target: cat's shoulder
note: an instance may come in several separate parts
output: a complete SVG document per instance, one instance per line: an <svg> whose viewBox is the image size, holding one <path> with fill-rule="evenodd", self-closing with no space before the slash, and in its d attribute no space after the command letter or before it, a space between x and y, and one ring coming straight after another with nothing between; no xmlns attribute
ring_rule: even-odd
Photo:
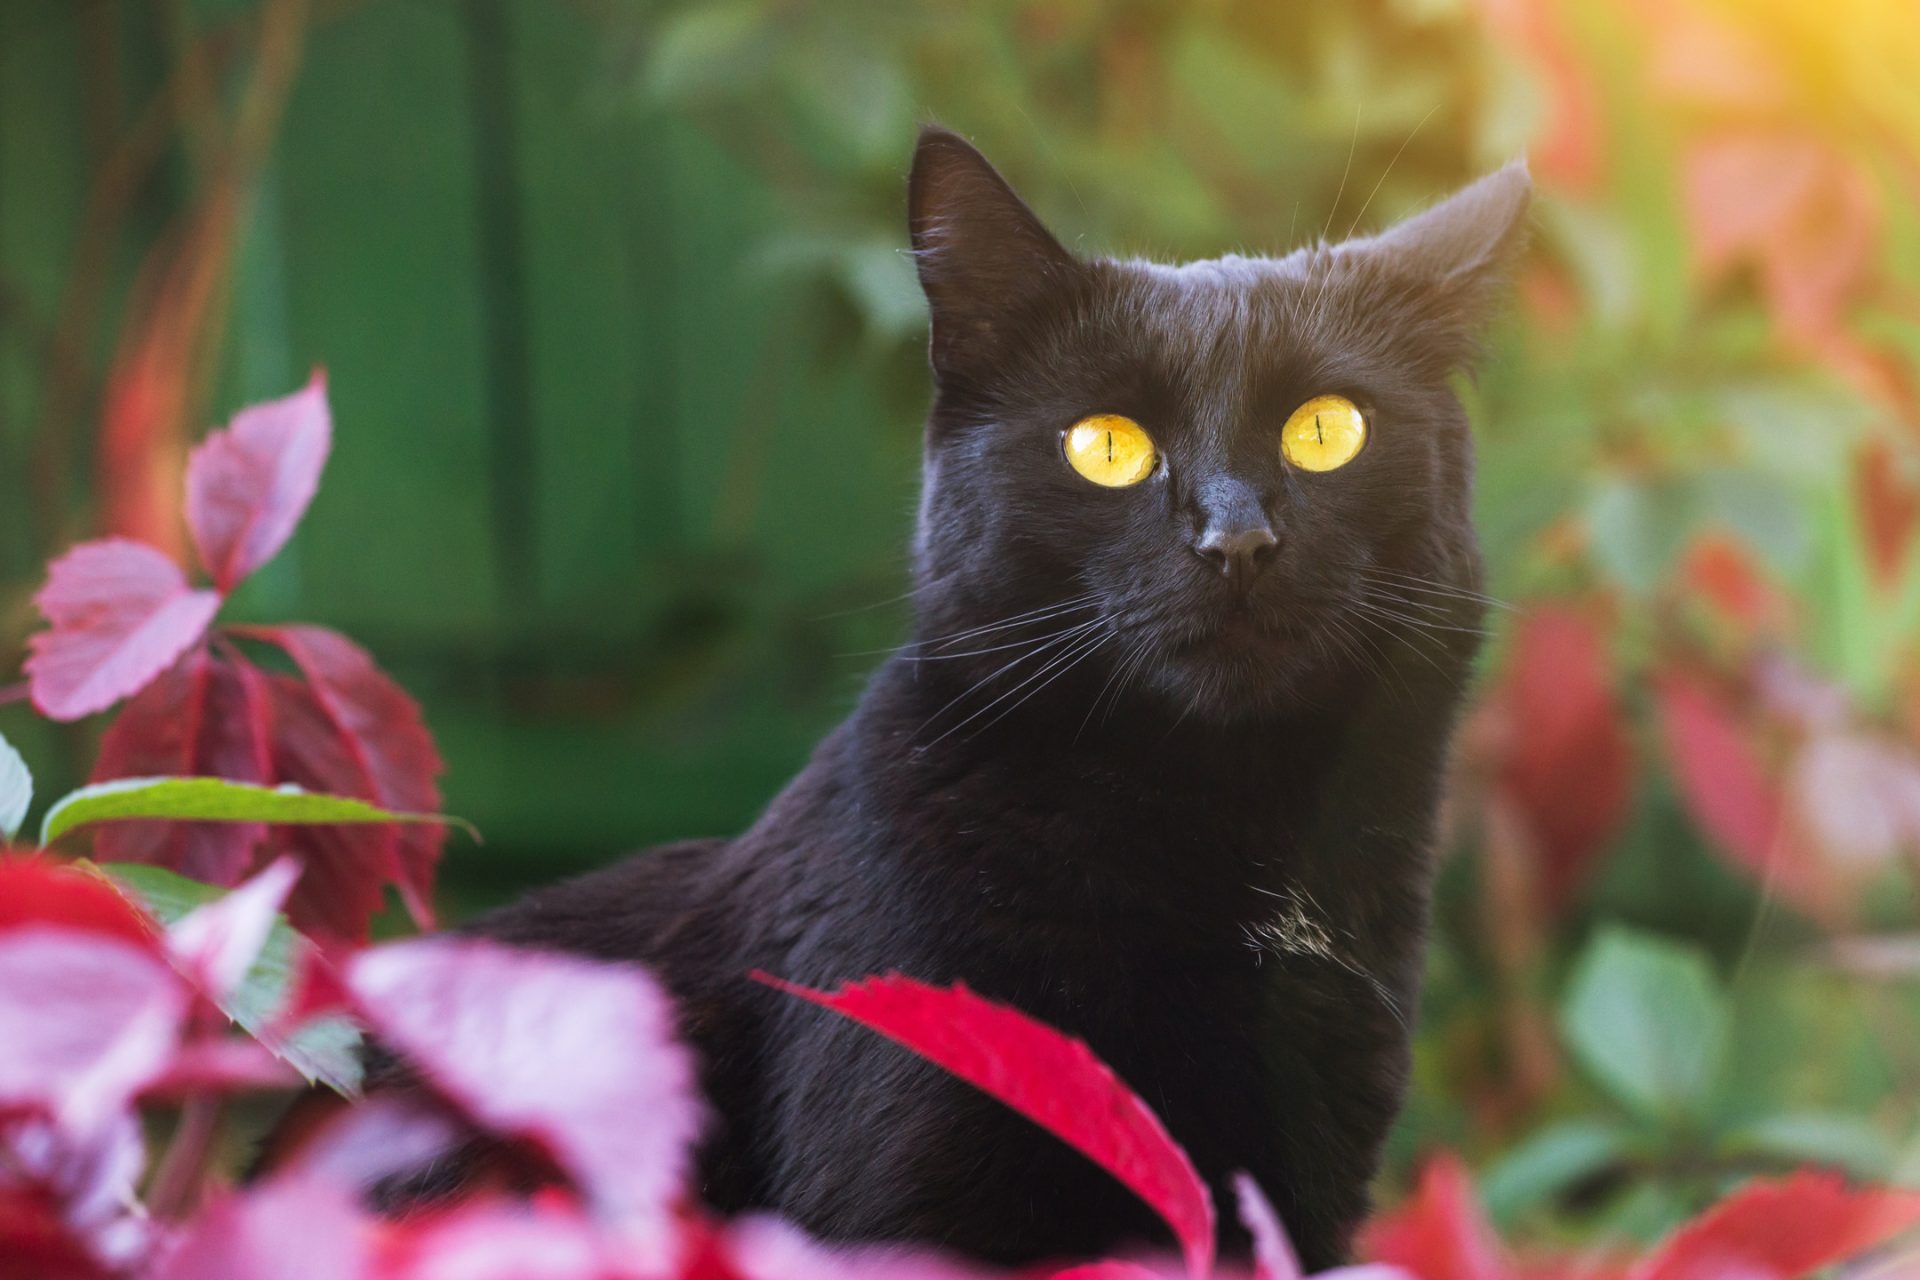
<svg viewBox="0 0 1920 1280"><path fill-rule="evenodd" d="M674 842L637 851L607 866L533 891L511 904L478 917L461 930L513 945L557 949L611 960L644 960L650 958L677 921L701 910L705 875L730 842L722 837Z"/></svg>

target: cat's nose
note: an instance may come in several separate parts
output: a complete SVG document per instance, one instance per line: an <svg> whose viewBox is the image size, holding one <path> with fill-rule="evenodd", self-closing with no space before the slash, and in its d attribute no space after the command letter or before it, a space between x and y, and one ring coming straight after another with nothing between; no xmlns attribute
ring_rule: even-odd
<svg viewBox="0 0 1920 1280"><path fill-rule="evenodd" d="M1234 586L1242 588L1249 585L1270 560L1278 542L1277 536L1269 526L1263 523L1231 528L1212 526L1205 530L1194 545L1197 553L1215 564Z"/></svg>

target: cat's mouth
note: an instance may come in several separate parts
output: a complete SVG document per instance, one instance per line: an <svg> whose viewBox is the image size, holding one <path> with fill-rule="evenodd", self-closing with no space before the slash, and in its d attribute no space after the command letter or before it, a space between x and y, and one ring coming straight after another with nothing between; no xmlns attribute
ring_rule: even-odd
<svg viewBox="0 0 1920 1280"><path fill-rule="evenodd" d="M1269 609L1258 609L1244 602L1237 602L1226 607L1179 614L1163 614L1143 620L1140 626L1158 631L1164 638L1164 651L1170 656L1198 656L1215 649L1230 649L1280 643L1303 634L1305 629L1299 620Z"/></svg>

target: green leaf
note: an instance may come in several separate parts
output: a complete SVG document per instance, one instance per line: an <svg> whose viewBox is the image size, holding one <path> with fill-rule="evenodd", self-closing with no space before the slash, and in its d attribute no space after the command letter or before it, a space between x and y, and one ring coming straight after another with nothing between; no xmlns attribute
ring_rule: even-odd
<svg viewBox="0 0 1920 1280"><path fill-rule="evenodd" d="M768 14L756 0L733 3L698 5L681 11L663 21L650 51L642 77L645 89L659 103L688 104L725 96L743 84L753 84L770 51Z"/></svg>
<svg viewBox="0 0 1920 1280"><path fill-rule="evenodd" d="M1619 1125L1600 1120L1580 1119L1553 1125L1529 1137L1483 1172L1480 1183L1482 1200L1497 1226L1508 1228L1531 1211L1555 1199L1579 1183L1617 1163L1634 1152L1632 1133Z"/></svg>
<svg viewBox="0 0 1920 1280"><path fill-rule="evenodd" d="M1638 1114L1667 1123L1700 1120L1719 1078L1729 1027L1729 1009L1704 957L1693 949L1628 929L1603 929L1578 961L1561 1012L1561 1032L1571 1052L1590 1076L1620 1102Z"/></svg>
<svg viewBox="0 0 1920 1280"><path fill-rule="evenodd" d="M347 1019L333 1015L312 1020L289 1038L269 1038L265 1032L290 993L296 949L309 944L281 917L277 917L266 941L245 978L221 1004L222 1011L310 1081L323 1083L346 1095L358 1091L361 1074L358 1030ZM106 864L99 868L168 926L196 908L222 896L222 889L182 877L166 869L141 864Z"/></svg>
<svg viewBox="0 0 1920 1280"><path fill-rule="evenodd" d="M460 826L472 833L471 825L445 816L394 812L354 798L308 792L292 784L270 787L202 777L173 778L162 777L115 780L84 787L61 798L44 817L40 842L45 845L82 826L104 821L142 819L309 824L442 823Z"/></svg>
<svg viewBox="0 0 1920 1280"><path fill-rule="evenodd" d="M11 839L20 829L32 800L33 786L31 774L21 756L4 737L0 735L0 838Z"/></svg>
<svg viewBox="0 0 1920 1280"><path fill-rule="evenodd" d="M1756 1154L1774 1157L1794 1165L1810 1163L1836 1168L1862 1179L1876 1181L1890 1178L1899 1150L1878 1125L1854 1115L1814 1112L1789 1112L1765 1117L1735 1131L1726 1140L1727 1149L1736 1154Z"/></svg>
<svg viewBox="0 0 1920 1280"><path fill-rule="evenodd" d="M1649 594L1661 581L1696 526L1697 496L1685 482L1641 483L1621 477L1608 477L1598 482L1584 513L1594 555L1600 566L1636 594Z"/></svg>

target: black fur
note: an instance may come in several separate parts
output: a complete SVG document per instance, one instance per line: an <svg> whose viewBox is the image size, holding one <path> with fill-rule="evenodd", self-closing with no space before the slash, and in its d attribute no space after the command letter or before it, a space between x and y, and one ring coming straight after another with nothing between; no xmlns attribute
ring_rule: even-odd
<svg viewBox="0 0 1920 1280"><path fill-rule="evenodd" d="M673 845L534 895L474 927L500 939L649 964L675 992L721 1122L703 1156L704 1193L720 1209L773 1208L826 1237L922 1239L1003 1263L1169 1242L1146 1210L1094 1166L1012 1113L873 1034L747 980L752 968L822 987L885 971L968 985L1087 1040L1163 1118L1229 1208L1228 1175L1246 1169L1272 1194L1309 1268L1342 1260L1404 1087L1420 971L1442 758L1480 626L1468 425L1451 387L1520 241L1528 187L1524 169L1506 169L1382 236L1270 259L1225 258L1178 267L1072 258L967 142L932 128L922 135L911 176L911 237L932 310L933 399L918 533L915 643L882 664L855 710L751 829L737 838ZM1105 491L1073 474L1060 453L1064 427L1103 410L1132 416L1156 438L1162 464L1137 487ZM1307 475L1283 465L1276 434L1293 406L1324 391L1346 394L1369 413L1370 444L1343 470ZM1230 581L1193 544L1207 528L1260 526L1278 540L1252 583ZM1084 622L1089 629L1023 659L1042 638ZM1036 610L1031 621L947 639Z"/></svg>

